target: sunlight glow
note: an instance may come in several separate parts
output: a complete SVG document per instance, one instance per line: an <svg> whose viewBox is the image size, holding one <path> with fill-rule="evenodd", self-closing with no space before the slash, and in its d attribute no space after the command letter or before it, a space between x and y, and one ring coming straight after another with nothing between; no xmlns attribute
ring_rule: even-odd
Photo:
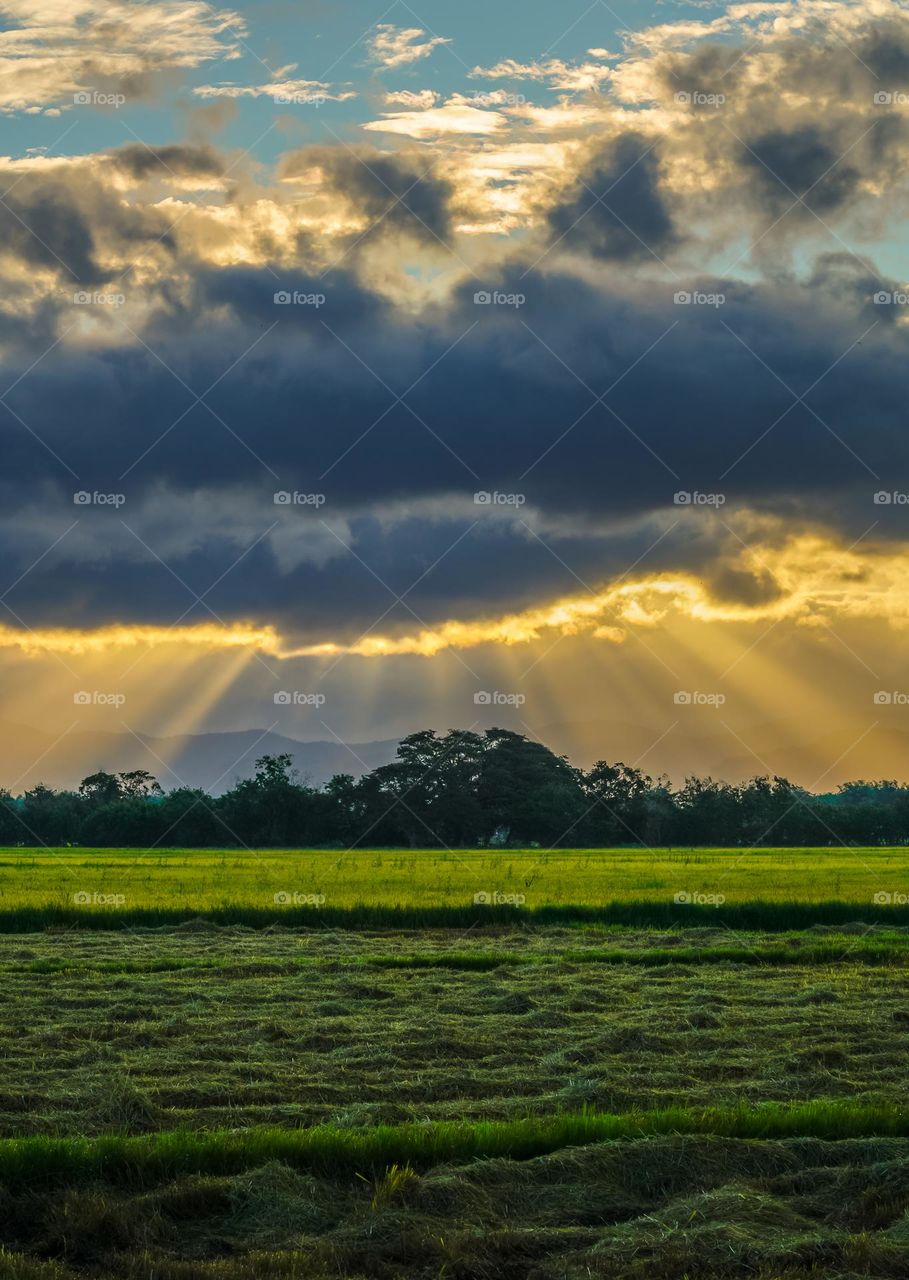
<svg viewBox="0 0 909 1280"><path fill-rule="evenodd" d="M472 621L449 620L414 632L394 635L369 633L350 641L325 641L296 645L271 625L258 626L250 622L169 627L117 625L89 631L62 628L23 631L8 627L0 628L0 648L17 648L26 654L49 653L80 655L139 646L182 645L208 651L241 648L283 658L354 656L374 658L408 655L432 657L448 649L466 649L486 644L513 646L537 641L548 634L568 636L589 633L612 644L623 643L630 628L653 628L673 616L708 623L726 623L788 620L799 626L815 626L836 618L886 618L893 626L909 624L909 556L899 551L843 549L815 535L804 535L780 547L757 546L743 551L733 567L766 587L759 601L744 602L715 597L706 581L686 574L659 574L616 583L588 596L574 596L516 613Z"/></svg>

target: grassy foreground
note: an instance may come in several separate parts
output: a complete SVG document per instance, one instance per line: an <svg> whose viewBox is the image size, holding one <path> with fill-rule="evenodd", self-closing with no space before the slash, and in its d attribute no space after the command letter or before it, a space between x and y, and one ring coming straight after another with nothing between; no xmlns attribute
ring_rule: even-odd
<svg viewBox="0 0 909 1280"><path fill-rule="evenodd" d="M802 869L802 899L777 897L767 864L762 894L711 906L667 900L639 854L600 850L588 863L605 877L612 857L630 878L602 900L558 854L567 882L520 906L432 896L432 874L455 874L438 854L378 855L376 895L367 872L340 905L261 901L295 867L342 855L282 853L263 866L247 855L168 855L161 878L127 852L67 851L59 858L15 850L0 916L0 1280L608 1280L903 1280L909 1273L909 915L905 904L842 894L848 851L810 851L815 881ZM696 868L730 870L741 851L693 851L692 893L712 890ZM78 876L97 875L79 905L48 893L64 864ZM530 852L504 855L513 886L535 878ZM875 871L901 882L904 851L876 851ZM410 876L409 889L382 876L385 857ZM94 893L120 895L116 903L91 902ZM684 860L659 873L673 882Z"/></svg>

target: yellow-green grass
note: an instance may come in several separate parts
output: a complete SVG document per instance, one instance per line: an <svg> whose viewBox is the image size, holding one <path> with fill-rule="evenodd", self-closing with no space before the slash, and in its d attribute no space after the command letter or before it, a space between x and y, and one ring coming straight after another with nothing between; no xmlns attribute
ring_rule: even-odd
<svg viewBox="0 0 909 1280"><path fill-rule="evenodd" d="M148 909L201 911L240 906L256 911L305 906L314 894L328 911L361 907L472 908L476 894L519 896L525 909L641 902L672 906L679 894L725 899L724 909L755 901L783 904L841 902L864 908L881 905L883 895L896 904L909 902L909 849L905 848L841 848L518 850L394 851L256 850L0 849L0 913L24 908L116 905L129 911Z"/></svg>
<svg viewBox="0 0 909 1280"><path fill-rule="evenodd" d="M307 1129L242 1129L227 1131L172 1131L133 1136L115 1134L91 1139L35 1136L0 1140L0 1182L4 1187L31 1186L50 1180L74 1182L104 1179L141 1185L188 1175L237 1173L277 1159L293 1167L329 1172L348 1170L375 1173L394 1163L424 1168L450 1161L502 1158L526 1160L570 1146L665 1134L692 1134L751 1139L811 1138L841 1140L869 1137L909 1137L909 1110L897 1103L862 1104L850 1101L819 1101L697 1110L679 1107L653 1111L612 1114L585 1110L544 1117L530 1116L508 1121L441 1122L374 1126L354 1129L325 1126Z"/></svg>

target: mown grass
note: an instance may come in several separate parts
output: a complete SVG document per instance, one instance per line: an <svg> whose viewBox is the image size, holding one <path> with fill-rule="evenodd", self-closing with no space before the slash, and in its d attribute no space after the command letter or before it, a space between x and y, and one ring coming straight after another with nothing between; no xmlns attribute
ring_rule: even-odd
<svg viewBox="0 0 909 1280"><path fill-rule="evenodd" d="M397 904L378 868L375 895L367 873L358 898L312 910L252 900L242 875L234 903L217 898L218 877L186 856L202 905L166 876L157 901L109 910L21 899L0 918L0 1044L0 1280L457 1280L815 1280L820 1276L901 1280L909 1273L909 996L904 979L909 948L909 910L852 898L822 856L817 879L825 894L790 903L773 894L701 908L662 899L636 863L638 895L531 902L524 909L431 899L427 877L436 854L417 870L417 901ZM679 886L711 891L694 876Z"/></svg>
<svg viewBox="0 0 909 1280"><path fill-rule="evenodd" d="M849 963L900 967L909 964L909 947L905 941L894 943L868 941L862 937L851 945L830 942L796 947L753 945L732 945L709 947L615 948L607 950L588 948L582 951L569 948L559 952L537 952L504 956L494 951L448 952L365 956L360 963L379 969L451 969L467 971L488 972L509 966L572 963L650 967L670 965L716 965L729 964L783 966L823 965Z"/></svg>
<svg viewBox="0 0 909 1280"><path fill-rule="evenodd" d="M392 970L458 970L468 972L491 972L504 967L571 964L653 967L682 964L695 966L733 964L777 967L816 965L863 964L896 968L909 966L909 936L881 940L860 935L845 943L840 939L805 944L791 940L768 945L756 939L752 944L744 939L714 946L615 947L607 949L593 947L503 952L487 949L359 954L348 963L361 967ZM0 964L0 974L30 973L41 974L87 973L133 975L219 970L229 964L239 977L238 965L229 956L196 958L174 954L142 958L92 959L45 956L14 964ZM279 961L260 956L246 961L250 973L288 975L298 967L337 966L338 962L309 955Z"/></svg>
<svg viewBox="0 0 909 1280"><path fill-rule="evenodd" d="M372 1126L356 1130L327 1126L301 1130L171 1131L136 1136L112 1135L92 1139L35 1136L0 1140L0 1183L13 1190L57 1181L75 1185L101 1180L143 1187L188 1175L232 1175L276 1160L307 1171L375 1174L393 1166L409 1165L425 1169L442 1163L486 1159L528 1160L571 1146L669 1134L769 1140L798 1137L830 1141L875 1137L909 1137L909 1106L817 1100L804 1103L700 1109L674 1108L617 1115L587 1111L506 1121L451 1122Z"/></svg>
<svg viewBox="0 0 909 1280"><path fill-rule="evenodd" d="M189 1175L146 1187L110 1182L34 1185L1 1193L7 1248L0 1256L0 1275L21 1280L73 1280L78 1277L131 1280L339 1280L493 1280L681 1280L818 1280L823 1277L904 1279L907 1268L907 1140L898 1138L746 1140L696 1135L650 1136L571 1146L524 1161L497 1157L421 1168L394 1164L367 1174L340 1169L321 1176L276 1160L232 1175Z"/></svg>
<svg viewBox="0 0 909 1280"><path fill-rule="evenodd" d="M172 1128L359 1126L413 1121L507 1120L589 1107L610 1112L718 1105L853 1097L869 1104L903 1096L909 1088L909 1006L904 959L907 936L827 930L807 936L734 934L720 927L661 934L582 927L418 933L222 929L198 922L171 930L0 936L4 998L0 1011L0 1136L136 1134ZM853 957L882 945L893 949L893 963L853 963ZM755 962L766 949L775 961Z"/></svg>
<svg viewBox="0 0 909 1280"><path fill-rule="evenodd" d="M387 922L457 926L466 914L473 918L476 893L519 895L526 909L626 906L639 913L644 903L673 915L676 894L724 896L724 911L749 902L771 903L782 912L796 904L851 903L865 911L874 906L875 894L909 894L909 850L902 848L835 848L539 850L246 850L0 849L0 928L8 927L13 913L26 908L68 910L79 893L86 919L104 919L92 902L93 895L122 895L126 912L159 912L158 923L172 922L176 913L232 911L235 924L284 915L295 919L294 894L324 896L322 915L332 921L333 913L398 908L401 914ZM494 919L498 907L483 908ZM904 902L903 918L909 919L909 904ZM382 921L364 914L375 926Z"/></svg>

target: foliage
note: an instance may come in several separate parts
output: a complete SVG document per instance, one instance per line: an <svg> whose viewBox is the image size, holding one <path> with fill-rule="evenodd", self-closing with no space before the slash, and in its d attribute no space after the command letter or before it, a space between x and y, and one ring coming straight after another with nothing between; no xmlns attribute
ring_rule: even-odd
<svg viewBox="0 0 909 1280"><path fill-rule="evenodd" d="M690 776L678 790L626 763L599 761L586 773L542 745L510 731L494 728L481 734L455 729L442 736L428 729L402 739L394 761L358 778L339 774L319 789L296 777L291 755L264 756L256 761L254 778L240 780L222 796L182 787L165 795L156 780L144 770L115 774L101 770L85 778L75 793L37 785L17 798L0 790L0 842L30 846L80 844L108 847L147 847L165 844L186 847L403 847L412 848L664 846L691 845L790 846L850 844L881 845L909 843L909 787L890 780L850 782L832 794L813 795L781 777L757 777L738 785Z"/></svg>

